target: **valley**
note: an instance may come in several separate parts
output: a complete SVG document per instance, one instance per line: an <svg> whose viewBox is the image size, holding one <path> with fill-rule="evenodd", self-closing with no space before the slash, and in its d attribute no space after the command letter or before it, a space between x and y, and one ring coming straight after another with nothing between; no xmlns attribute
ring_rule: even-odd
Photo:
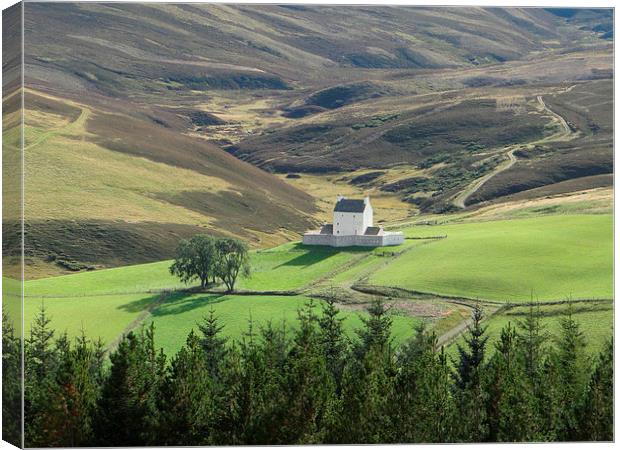
<svg viewBox="0 0 620 450"><path fill-rule="evenodd" d="M123 334L154 321L162 347L172 355L199 319L213 309L222 319L226 336L241 337L250 318L258 324L293 322L299 308L311 299L318 309L327 297L335 297L348 335L353 338L372 299L379 296L390 305L396 343L404 342L420 322L428 323L450 350L466 327L475 302L481 302L494 340L502 324L522 318L527 304L540 300L546 322L552 330L572 298L576 315L585 328L601 324L588 338L592 349L600 348L610 328L613 309L612 205L613 201L613 37L606 32L611 17L603 10L577 12L569 18L550 10L482 8L467 9L401 8L153 4L29 4L26 27L25 152L25 327L44 303L55 329L74 337L82 330L114 349ZM252 274L230 295L217 286L205 291L181 283L167 271L180 240L200 233L243 239L251 248ZM334 199L339 194L358 198L371 195L377 224L406 234L405 244L395 249L322 249L301 246L300 234L330 220ZM19 273L21 223L5 214L3 249L5 276ZM15 141L18 124L7 121L3 137ZM72 32L60 35L54 30L68 26ZM16 99L5 95L7 107Z"/></svg>

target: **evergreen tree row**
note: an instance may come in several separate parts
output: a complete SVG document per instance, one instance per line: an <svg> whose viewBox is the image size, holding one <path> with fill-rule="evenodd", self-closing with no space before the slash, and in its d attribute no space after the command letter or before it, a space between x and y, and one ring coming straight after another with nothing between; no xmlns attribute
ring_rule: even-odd
<svg viewBox="0 0 620 450"><path fill-rule="evenodd" d="M269 323L257 330L251 322L246 333L238 342L223 338L222 327L213 313L204 318L197 330L190 333L183 348L170 359L156 347L154 325L129 333L107 359L102 345L83 336L71 342L64 335L56 338L42 309L25 344L25 443L26 447L83 446L399 443L613 440L613 351L611 338L596 358L587 357L585 337L570 313L561 320L561 334L553 338L543 330L539 308L532 307L526 319L506 326L494 347L488 344L481 309L475 308L469 329L454 358L449 358L433 333L420 324L409 341L395 348L391 336L391 318L382 302L373 302L356 336L350 340L343 331L342 320L333 301L327 301L320 312L311 302L299 312L297 326L291 329ZM5 375L17 370L14 352L19 350L18 341L5 317L3 340ZM15 385L5 378L3 415L9 425L15 402ZM4 431L7 439L20 430L8 427Z"/></svg>

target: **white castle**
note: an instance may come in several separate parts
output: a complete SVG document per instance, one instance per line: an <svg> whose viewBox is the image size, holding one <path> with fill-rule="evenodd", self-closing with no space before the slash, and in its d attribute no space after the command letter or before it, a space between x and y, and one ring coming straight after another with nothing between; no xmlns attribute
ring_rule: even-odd
<svg viewBox="0 0 620 450"><path fill-rule="evenodd" d="M358 246L370 246L374 247L400 245L405 241L402 232L385 232L382 227L373 226L373 211L368 195L363 199L347 199L339 194L333 212L333 223L323 225L320 229L306 232L303 236L303 245L323 245L335 247Z"/></svg>

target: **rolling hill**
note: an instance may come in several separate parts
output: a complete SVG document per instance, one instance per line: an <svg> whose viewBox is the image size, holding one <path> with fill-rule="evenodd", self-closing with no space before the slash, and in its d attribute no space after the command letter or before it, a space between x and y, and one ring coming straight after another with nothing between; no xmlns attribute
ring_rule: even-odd
<svg viewBox="0 0 620 450"><path fill-rule="evenodd" d="M26 5L26 69L32 82L53 83L70 92L96 91L116 94L151 89L166 90L165 82L176 82L180 87L284 89L288 86L305 87L309 84L333 83L334 79L365 78L368 69L428 69L477 65L519 59L531 52L563 47L588 34L575 27L565 29L563 19L541 9L362 7L347 8L294 5L204 5L72 4L58 5L34 4ZM70 27L71 32L59 36L54 30Z"/></svg>
<svg viewBox="0 0 620 450"><path fill-rule="evenodd" d="M327 197L339 189L356 195L368 192L380 199L379 216L383 224L414 213L451 211L459 194L470 188L466 206L487 202L560 184L567 190L576 179L580 189L609 185L611 129L605 123L608 105L584 115L588 99L574 95L594 88L602 103L609 96L612 61L608 12L567 14L539 9L275 6L253 5L30 3L25 6L26 134L27 193L26 218L28 277L34 277L171 258L178 239L199 232L239 236L255 247L268 247L290 240L325 217ZM580 138L564 142L551 141L562 129L551 110L572 119ZM507 151L519 145L531 151L512 154L519 161L505 171ZM4 244L5 255L17 255L18 241L9 237ZM4 229L14 230L18 222L7 221ZM542 108L536 98L543 97L549 108ZM495 175L482 185L479 180Z"/></svg>
<svg viewBox="0 0 620 450"><path fill-rule="evenodd" d="M315 209L312 198L271 175L233 157L207 142L189 137L135 115L113 112L29 90L25 98L25 162L27 175L25 208L26 256L33 277L54 269L77 270L158 260L171 256L180 239L200 232L241 237L256 246L272 245L290 238L291 230L302 230L314 223L312 216ZM9 238L18 234L9 232L4 242L5 256L19 253L19 241ZM7 232L20 224L5 220Z"/></svg>

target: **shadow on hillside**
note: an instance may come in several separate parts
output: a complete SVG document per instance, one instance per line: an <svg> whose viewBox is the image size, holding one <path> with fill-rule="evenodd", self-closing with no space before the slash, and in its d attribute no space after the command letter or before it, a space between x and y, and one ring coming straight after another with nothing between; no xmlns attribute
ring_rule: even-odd
<svg viewBox="0 0 620 450"><path fill-rule="evenodd" d="M138 313L146 310L150 307L154 307L151 313L154 316L162 316L178 314L202 307L207 304L215 304L224 301L225 294L206 294L202 295L185 292L181 292L170 295L161 302L161 295L156 295L145 297L119 306L116 308L132 313Z"/></svg>
<svg viewBox="0 0 620 450"><path fill-rule="evenodd" d="M296 243L291 249L291 251L304 252L304 253L286 262L274 267L274 269L284 266L307 266L322 262L324 260L341 252L365 252L372 251L372 248L368 247L349 247L335 248L323 246L310 246L300 243Z"/></svg>

